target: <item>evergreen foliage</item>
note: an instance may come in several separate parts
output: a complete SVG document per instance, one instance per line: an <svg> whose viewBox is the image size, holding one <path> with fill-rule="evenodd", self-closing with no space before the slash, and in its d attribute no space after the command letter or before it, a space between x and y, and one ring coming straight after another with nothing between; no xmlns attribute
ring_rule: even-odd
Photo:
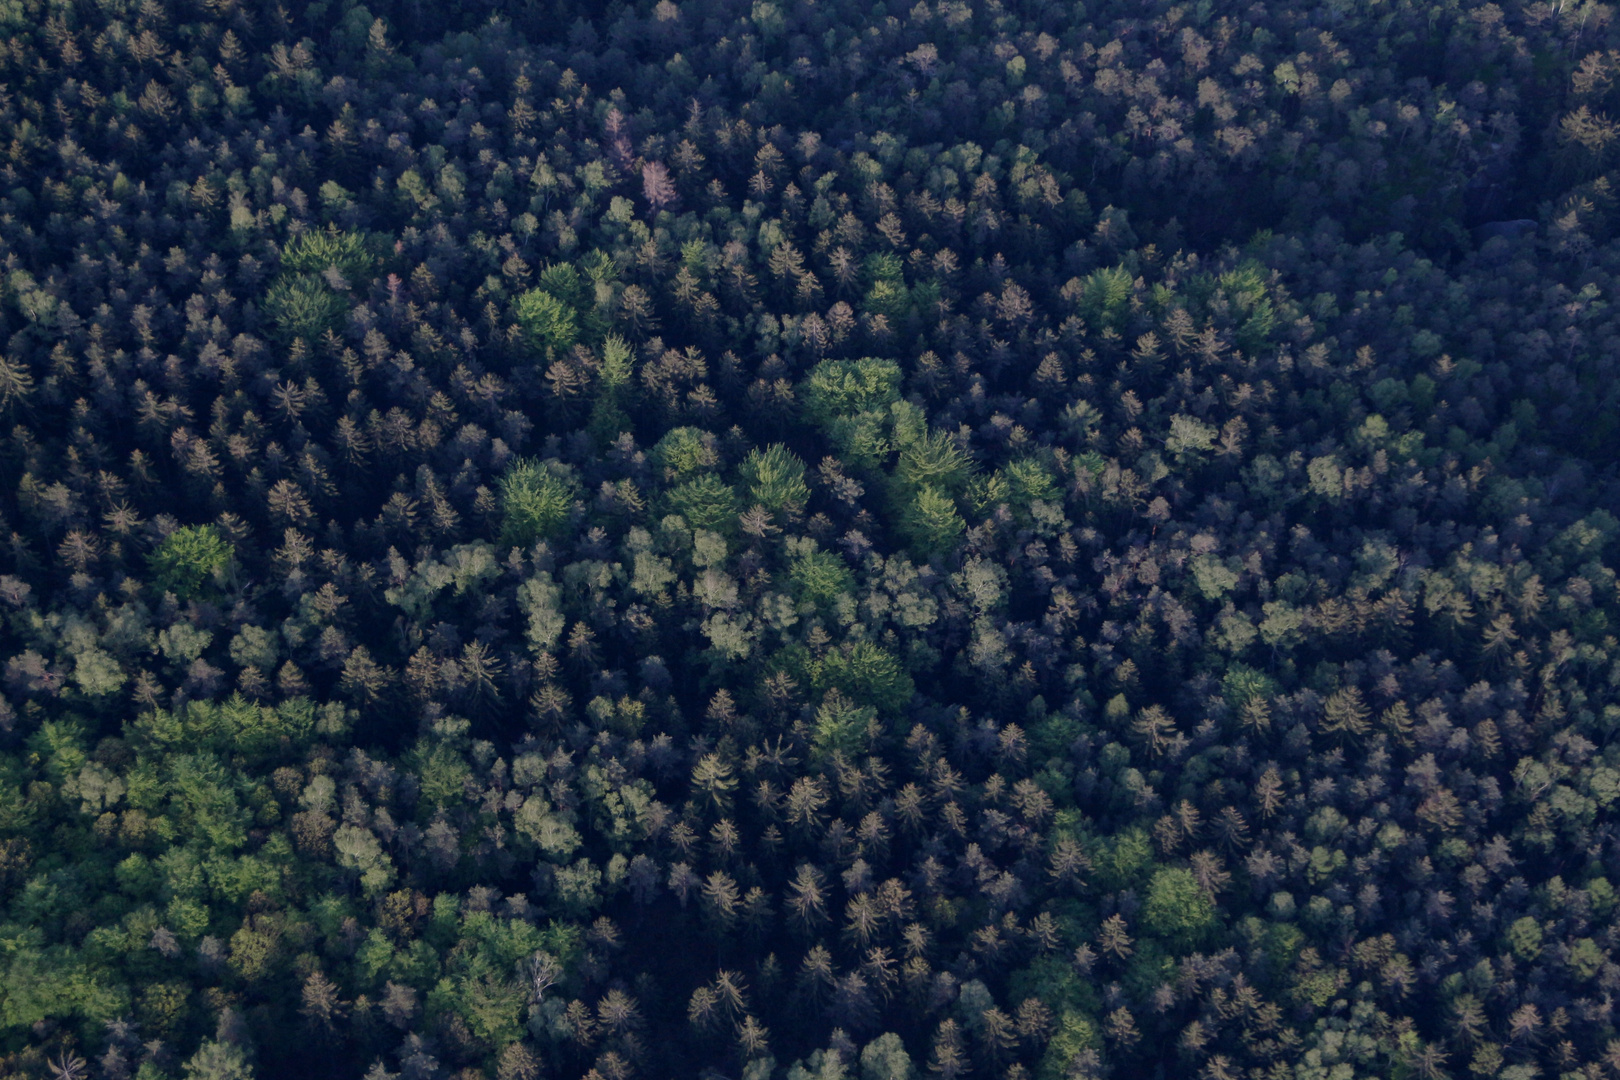
<svg viewBox="0 0 1620 1080"><path fill-rule="evenodd" d="M523 458L511 465L500 480L500 504L503 517L500 538L502 543L528 545L538 540L557 537L570 517L578 488L564 467Z"/></svg>
<svg viewBox="0 0 1620 1080"><path fill-rule="evenodd" d="M183 600L199 596L212 586L230 562L235 547L225 540L213 525L178 527L166 537L150 555L149 562L153 585L160 590L173 593Z"/></svg>

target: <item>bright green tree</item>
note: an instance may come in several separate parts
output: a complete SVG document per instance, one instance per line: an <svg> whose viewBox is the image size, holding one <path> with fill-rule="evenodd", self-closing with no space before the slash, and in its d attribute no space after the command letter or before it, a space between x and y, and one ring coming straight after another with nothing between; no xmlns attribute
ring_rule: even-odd
<svg viewBox="0 0 1620 1080"><path fill-rule="evenodd" d="M1184 867L1161 867L1154 872L1148 887L1142 925L1150 933L1174 945L1185 947L1198 943L1216 925L1216 915L1213 903L1199 885L1192 871Z"/></svg>
<svg viewBox="0 0 1620 1080"><path fill-rule="evenodd" d="M149 564L153 574L153 583L161 592L171 592L184 601L204 594L229 565L235 548L211 525L181 527L170 534L149 557Z"/></svg>
<svg viewBox="0 0 1620 1080"><path fill-rule="evenodd" d="M913 1080L916 1074L912 1061L899 1035L891 1032L880 1035L862 1050L860 1058L862 1080Z"/></svg>
<svg viewBox="0 0 1620 1080"><path fill-rule="evenodd" d="M554 538L569 518L577 492L577 484L564 466L522 458L512 465L500 481L500 501L503 517L501 540L503 544L527 545L541 539Z"/></svg>
<svg viewBox="0 0 1620 1080"><path fill-rule="evenodd" d="M357 232L329 230L304 232L289 242L282 253L281 266L283 270L298 273L321 274L330 269L337 270L351 286L359 285L377 263L376 256L370 251L365 237Z"/></svg>
<svg viewBox="0 0 1620 1080"><path fill-rule="evenodd" d="M732 487L712 473L703 473L670 490L665 497L669 510L682 516L692 528L724 533L735 531L738 508L736 494Z"/></svg>
<svg viewBox="0 0 1620 1080"><path fill-rule="evenodd" d="M773 512L791 508L800 510L808 500L809 491L804 479L805 467L800 459L780 443L770 445L763 453L757 449L751 451L741 467L741 475L748 485L749 495L754 501Z"/></svg>
<svg viewBox="0 0 1620 1080"><path fill-rule="evenodd" d="M897 479L910 488L933 487L947 493L959 493L969 477L969 460L954 439L944 432L930 432L903 445L896 471Z"/></svg>
<svg viewBox="0 0 1620 1080"><path fill-rule="evenodd" d="M817 548L812 540L792 561L789 572L789 580L797 597L815 604L829 603L854 587L853 575L837 555Z"/></svg>
<svg viewBox="0 0 1620 1080"><path fill-rule="evenodd" d="M837 751L848 759L867 752L880 730L875 709L858 705L848 697L834 689L829 691L816 713L813 726L812 745L816 757L825 758Z"/></svg>
<svg viewBox="0 0 1620 1080"><path fill-rule="evenodd" d="M966 526L952 499L938 488L930 485L920 487L906 509L902 522L902 527L915 549L923 554L938 554L949 551L965 530Z"/></svg>
<svg viewBox="0 0 1620 1080"><path fill-rule="evenodd" d="M210 1040L203 1044L184 1066L184 1080L251 1080L253 1073L240 1047L233 1043Z"/></svg>
<svg viewBox="0 0 1620 1080"><path fill-rule="evenodd" d="M899 365L889 359L863 358L855 360L823 360L811 370L803 389L803 398L808 416L818 424L827 425L836 419L867 411L879 410L898 400L901 375Z"/></svg>
<svg viewBox="0 0 1620 1080"><path fill-rule="evenodd" d="M870 642L857 642L843 649L829 653L820 667L822 681L847 693L858 702L874 706L888 714L900 712L915 693L915 685L896 657L883 648Z"/></svg>
<svg viewBox="0 0 1620 1080"><path fill-rule="evenodd" d="M720 459L711 434L695 427L678 427L666 433L652 449L651 457L669 479L682 479L715 467Z"/></svg>
<svg viewBox="0 0 1620 1080"><path fill-rule="evenodd" d="M533 289L520 295L514 303L514 314L518 325L532 345L537 348L562 351L571 347L578 338L577 320L573 307L544 289Z"/></svg>
<svg viewBox="0 0 1620 1080"><path fill-rule="evenodd" d="M327 285L319 275L305 273L284 274L273 284L265 300L265 310L284 339L301 338L314 343L328 330L337 327L348 306L341 296Z"/></svg>

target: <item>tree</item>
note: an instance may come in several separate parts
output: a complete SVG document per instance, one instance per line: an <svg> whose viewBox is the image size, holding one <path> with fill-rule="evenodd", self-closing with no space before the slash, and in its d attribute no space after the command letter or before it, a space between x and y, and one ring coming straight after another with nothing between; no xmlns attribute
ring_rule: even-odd
<svg viewBox="0 0 1620 1080"><path fill-rule="evenodd" d="M968 459L954 440L944 432L932 431L906 443L901 449L895 475L904 485L921 490L932 488L943 494L958 494L966 484L968 477Z"/></svg>
<svg viewBox="0 0 1620 1080"><path fill-rule="evenodd" d="M1160 867L1151 877L1143 910L1142 925L1146 931L1178 947L1187 947L1199 943L1218 923L1212 899L1201 889L1193 871L1182 867Z"/></svg>
<svg viewBox="0 0 1620 1080"><path fill-rule="evenodd" d="M252 1080L253 1073L241 1048L232 1042L206 1041L184 1065L184 1080Z"/></svg>
<svg viewBox="0 0 1620 1080"><path fill-rule="evenodd" d="M682 426L672 429L665 434L652 449L650 456L664 471L665 477L670 480L684 480L712 469L720 463L714 436L698 428Z"/></svg>
<svg viewBox="0 0 1620 1080"><path fill-rule="evenodd" d="M897 658L886 650L869 642L859 642L828 654L822 662L816 678L816 685L828 685L846 693L858 704L872 706L889 716L899 713L915 694L915 685Z"/></svg>
<svg viewBox="0 0 1620 1080"><path fill-rule="evenodd" d="M791 922L800 932L807 934L812 932L821 924L827 921L826 906L826 879L820 870L809 864L800 864L793 881L789 883L786 902Z"/></svg>
<svg viewBox="0 0 1620 1080"><path fill-rule="evenodd" d="M579 337L576 314L573 307L544 288L536 288L519 295L513 305L514 318L530 344L537 349L559 354L572 347Z"/></svg>
<svg viewBox="0 0 1620 1080"><path fill-rule="evenodd" d="M677 194L674 182L665 166L660 162L647 162L642 169L643 193L651 209L655 212L665 209L674 203Z"/></svg>
<svg viewBox="0 0 1620 1080"><path fill-rule="evenodd" d="M823 360L812 369L806 381L803 396L807 413L818 424L828 426L838 419L865 412L882 410L899 399L901 372L898 364L890 360L864 358L857 360Z"/></svg>
<svg viewBox="0 0 1620 1080"><path fill-rule="evenodd" d="M502 518L501 543L525 545L558 535L572 512L577 486L566 467L547 462L522 459L511 465L501 479L499 493Z"/></svg>
<svg viewBox="0 0 1620 1080"><path fill-rule="evenodd" d="M791 564L789 579L798 598L817 604L830 603L851 590L855 584L853 576L836 555L811 546L800 551Z"/></svg>
<svg viewBox="0 0 1620 1080"><path fill-rule="evenodd" d="M916 1074L911 1059L898 1035L891 1032L880 1035L863 1048L860 1058L862 1080L914 1080Z"/></svg>
<svg viewBox="0 0 1620 1080"><path fill-rule="evenodd" d="M931 1073L1072 1080L1111 1075L1616 1075L1610 813L1620 796L1614 661L1620 439L1619 32L1603 3L1333 5L1327 14L1221 0L1132 13L1119 4L684 4L554 5L273 5L0 1L0 325L0 624L0 901L5 902L0 1073L178 1077L202 1049L277 1076L535 1080L535 1074L837 1078L899 1072L904 1040L935 1034ZM209 522L226 556L183 575L157 565L183 522Z"/></svg>
<svg viewBox="0 0 1620 1080"><path fill-rule="evenodd" d="M521 1042L515 1042L506 1046L500 1053L497 1065L497 1080L537 1080L540 1075L540 1064L531 1051Z"/></svg>
<svg viewBox="0 0 1620 1080"><path fill-rule="evenodd" d="M285 274L273 285L265 300L265 308L284 340L290 341L296 338L308 342L318 341L325 332L336 327L348 305L321 275L302 273Z"/></svg>
<svg viewBox="0 0 1620 1080"><path fill-rule="evenodd" d="M170 533L149 557L154 585L162 591L175 593L182 600L204 595L219 583L234 553L234 546L223 538L214 525L182 526Z"/></svg>
<svg viewBox="0 0 1620 1080"><path fill-rule="evenodd" d="M709 754L701 758L693 768L691 780L694 788L703 795L710 806L722 812L729 807L732 793L738 785L730 766L717 755Z"/></svg>
<svg viewBox="0 0 1620 1080"><path fill-rule="evenodd" d="M853 759L866 751L879 731L876 709L869 706L860 706L835 688L828 690L814 720L813 749L819 758L826 759L837 753L847 759Z"/></svg>
<svg viewBox="0 0 1620 1080"><path fill-rule="evenodd" d="M314 971L306 978L303 987L303 1002L300 1012L311 1026L323 1032L331 1032L344 1015L346 1003L341 999L338 988L319 971Z"/></svg>
<svg viewBox="0 0 1620 1080"><path fill-rule="evenodd" d="M950 549L965 530L966 526L953 500L940 489L931 485L924 485L916 491L904 516L901 520L905 533L913 546L919 553L926 555L942 554Z"/></svg>
<svg viewBox="0 0 1620 1080"><path fill-rule="evenodd" d="M284 271L319 275L329 270L337 270L346 287L361 287L378 261L366 237L356 232L337 230L335 226L328 229L306 232L294 237L282 252L280 265Z"/></svg>
<svg viewBox="0 0 1620 1080"><path fill-rule="evenodd" d="M802 509L809 497L809 490L804 479L805 467L802 461L782 444L773 443L763 451L756 449L751 451L739 470L741 477L747 485L750 497L771 512Z"/></svg>
<svg viewBox="0 0 1620 1080"><path fill-rule="evenodd" d="M738 506L735 490L713 473L704 473L669 490L665 496L665 502L669 510L682 516L692 528L734 535L737 525Z"/></svg>
<svg viewBox="0 0 1620 1080"><path fill-rule="evenodd" d="M966 1074L971 1068L971 1062L966 1053L957 1022L952 1019L945 1019L940 1024L935 1036L929 1064L929 1071L947 1080Z"/></svg>

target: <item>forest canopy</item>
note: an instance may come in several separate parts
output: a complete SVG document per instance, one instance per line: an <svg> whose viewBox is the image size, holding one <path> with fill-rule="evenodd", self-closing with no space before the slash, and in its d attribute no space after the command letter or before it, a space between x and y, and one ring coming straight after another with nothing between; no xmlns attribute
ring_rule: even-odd
<svg viewBox="0 0 1620 1080"><path fill-rule="evenodd" d="M1595 1080L1620 1074L1620 642L1620 242L1620 23L1596 0L1339 0L1301 8L1214 0L691 0L243 3L238 0L0 0L0 1076L48 1080L632 1080L1092 1080L1179 1076L1211 1080Z"/></svg>

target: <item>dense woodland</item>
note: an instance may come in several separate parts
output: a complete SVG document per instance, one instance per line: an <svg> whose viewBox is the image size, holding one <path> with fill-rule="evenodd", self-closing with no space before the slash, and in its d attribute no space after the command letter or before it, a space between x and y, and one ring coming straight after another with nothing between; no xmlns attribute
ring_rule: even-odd
<svg viewBox="0 0 1620 1080"><path fill-rule="evenodd" d="M1620 311L1620 22L1592 0L1330 0L1304 7L1219 0L660 0L656 3L163 0L0 0L0 1076L55 1079L726 1080L1355 1080L1598 1080L1620 1076L1620 741Z"/></svg>

